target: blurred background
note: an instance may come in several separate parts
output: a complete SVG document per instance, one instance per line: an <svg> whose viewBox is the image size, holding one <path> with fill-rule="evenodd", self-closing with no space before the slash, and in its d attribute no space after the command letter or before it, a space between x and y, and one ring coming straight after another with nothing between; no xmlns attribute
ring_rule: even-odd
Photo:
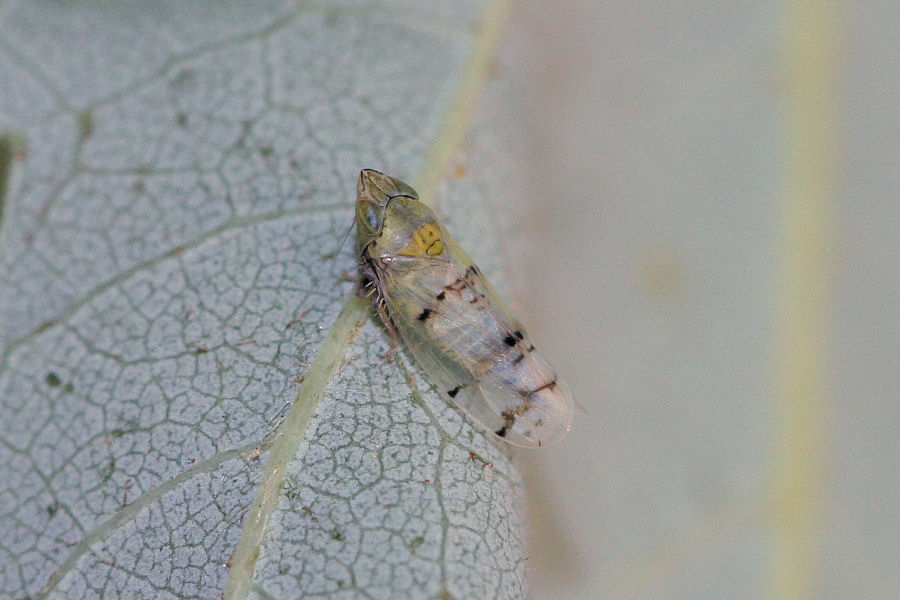
<svg viewBox="0 0 900 600"><path fill-rule="evenodd" d="M539 599L900 598L900 409L897 400L900 378L900 51L900 4L893 2L593 2L525 0L515 5L502 54L503 66L523 74L525 95L515 100L525 119L529 240L514 256L513 287L536 343L567 378L584 408L569 438L558 447L527 455L532 510L531 549L533 596Z"/></svg>

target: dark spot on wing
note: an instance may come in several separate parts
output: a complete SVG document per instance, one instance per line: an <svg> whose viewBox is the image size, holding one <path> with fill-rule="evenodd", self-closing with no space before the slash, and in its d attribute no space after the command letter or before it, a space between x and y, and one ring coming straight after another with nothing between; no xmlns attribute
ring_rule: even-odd
<svg viewBox="0 0 900 600"><path fill-rule="evenodd" d="M512 409L508 409L501 412L501 416L503 420L503 424L501 428L495 431L496 434L501 437L505 437L508 433L509 429L513 426L518 416L524 413L528 408L528 404L526 400L520 405Z"/></svg>
<svg viewBox="0 0 900 600"><path fill-rule="evenodd" d="M434 311L428 308L426 308L419 314L418 319L421 321L426 321L432 315Z"/></svg>
<svg viewBox="0 0 900 600"><path fill-rule="evenodd" d="M524 339L524 335L521 330L518 330L514 332L513 335L520 340Z"/></svg>
<svg viewBox="0 0 900 600"><path fill-rule="evenodd" d="M436 295L436 299L440 301L443 301L445 298L445 292L443 289L441 292Z"/></svg>
<svg viewBox="0 0 900 600"><path fill-rule="evenodd" d="M535 346L533 345L529 345L529 346L526 350L529 352L531 352L535 350Z"/></svg>
<svg viewBox="0 0 900 600"><path fill-rule="evenodd" d="M447 391L447 393L451 398L455 398L456 394L457 395L461 388L459 386Z"/></svg>
<svg viewBox="0 0 900 600"><path fill-rule="evenodd" d="M551 389L555 387L557 383L555 376L551 381L539 387L532 391L529 395L535 394L545 389Z"/></svg>
<svg viewBox="0 0 900 600"><path fill-rule="evenodd" d="M520 352L519 356L512 361L514 363L512 364L517 364L523 360L525 356L525 354Z"/></svg>
<svg viewBox="0 0 900 600"><path fill-rule="evenodd" d="M506 345L511 347L516 345L517 341L516 337L510 334L505 337L503 341Z"/></svg>

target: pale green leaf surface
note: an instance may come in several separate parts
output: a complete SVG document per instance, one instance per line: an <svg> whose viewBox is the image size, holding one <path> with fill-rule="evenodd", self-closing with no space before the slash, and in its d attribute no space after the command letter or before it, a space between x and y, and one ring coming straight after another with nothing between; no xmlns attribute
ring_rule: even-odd
<svg viewBox="0 0 900 600"><path fill-rule="evenodd" d="M221 598L276 598L519 598L524 592L520 482L510 462L440 398L402 352L392 364L381 360L388 338L371 320L356 328L368 312L340 272L353 270L352 240L333 258L350 222L356 175L361 167L381 168L417 184L442 169L439 148L454 136L451 113L460 111L460 91L485 62L481 20L495 8L476 3L150 3L124 4L0 3L0 132L13 150L0 219L0 598ZM489 163L440 189L454 232L479 256L495 256L487 212L476 192ZM273 423L288 405L287 417L274 435Z"/></svg>

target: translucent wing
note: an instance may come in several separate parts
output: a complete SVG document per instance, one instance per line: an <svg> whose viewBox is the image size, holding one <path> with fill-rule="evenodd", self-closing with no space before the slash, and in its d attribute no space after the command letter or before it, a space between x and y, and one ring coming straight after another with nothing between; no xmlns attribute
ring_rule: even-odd
<svg viewBox="0 0 900 600"><path fill-rule="evenodd" d="M457 406L482 425L506 441L518 445L533 447L552 445L560 440L571 427L573 401L568 390L549 365L535 350L519 324L478 270L449 237L445 235L449 260L418 258L392 263L391 268L378 271L379 292L384 299L391 319L413 356Z"/></svg>

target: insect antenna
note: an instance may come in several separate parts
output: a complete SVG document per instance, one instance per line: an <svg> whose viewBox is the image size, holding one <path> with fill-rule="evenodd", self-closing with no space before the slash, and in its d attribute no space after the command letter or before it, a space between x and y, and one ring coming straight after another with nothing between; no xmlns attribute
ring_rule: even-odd
<svg viewBox="0 0 900 600"><path fill-rule="evenodd" d="M334 256L329 271L333 271L339 257L344 244L349 236L352 230L356 220L353 220L342 238L340 243L333 256Z"/></svg>

